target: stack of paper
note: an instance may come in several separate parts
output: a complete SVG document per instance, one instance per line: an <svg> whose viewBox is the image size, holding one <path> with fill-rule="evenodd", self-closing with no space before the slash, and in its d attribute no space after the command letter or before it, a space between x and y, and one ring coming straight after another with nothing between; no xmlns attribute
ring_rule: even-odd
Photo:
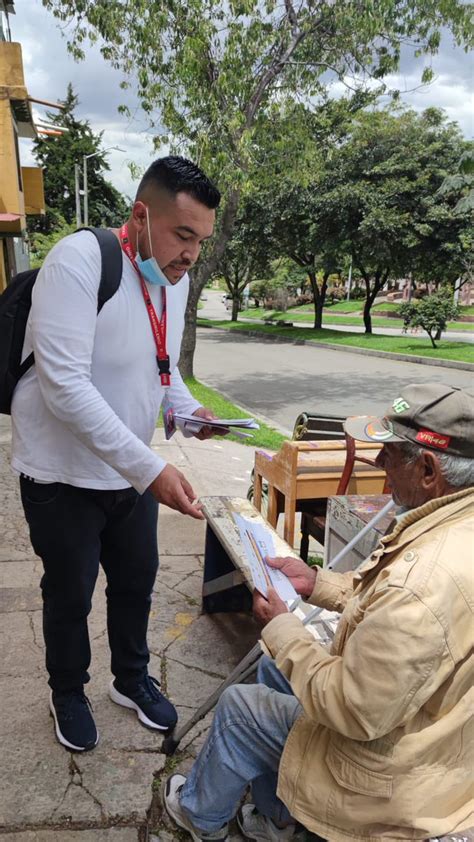
<svg viewBox="0 0 474 842"><path fill-rule="evenodd" d="M298 598L296 591L287 576L277 569L271 568L265 561L266 557L274 557L275 553L272 537L268 530L261 524L253 522L236 513L232 513L238 528L241 540L245 549L255 588L265 597L269 587L274 588L282 600L289 603Z"/></svg>
<svg viewBox="0 0 474 842"><path fill-rule="evenodd" d="M216 419L211 421L194 416L182 413L175 413L174 416L177 426L195 433L199 432L203 426L208 426L215 430L217 434L224 434L230 432L240 437L251 437L251 434L240 432L235 428L247 429L252 430L259 429L259 425L253 418L221 419Z"/></svg>

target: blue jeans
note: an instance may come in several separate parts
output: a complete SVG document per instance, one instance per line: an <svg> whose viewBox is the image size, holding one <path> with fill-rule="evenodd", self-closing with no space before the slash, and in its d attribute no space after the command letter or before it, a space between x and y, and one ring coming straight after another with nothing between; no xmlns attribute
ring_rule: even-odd
<svg viewBox="0 0 474 842"><path fill-rule="evenodd" d="M252 789L252 799L259 812L279 823L293 821L287 809L276 794L279 763L289 732L303 708L292 692L290 685L268 657L263 657L259 662L256 685L234 685L225 690L220 698L209 734L181 792L180 803L191 821L198 829L209 832L217 831L234 816L249 784Z"/></svg>

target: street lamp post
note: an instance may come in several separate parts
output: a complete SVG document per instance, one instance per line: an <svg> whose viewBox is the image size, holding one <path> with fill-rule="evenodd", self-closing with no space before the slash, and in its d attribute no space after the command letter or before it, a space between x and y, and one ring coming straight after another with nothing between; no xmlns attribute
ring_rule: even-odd
<svg viewBox="0 0 474 842"><path fill-rule="evenodd" d="M76 213L76 224L77 228L80 228L82 223L81 218L80 186L79 180L80 178L80 168L79 164L75 164L75 191Z"/></svg>
<svg viewBox="0 0 474 842"><path fill-rule="evenodd" d="M83 181L84 203L84 227L88 227L89 223L88 204L88 183L87 160L100 154L103 154L108 151L113 150L124 152L125 150L115 146L112 146L102 150L83 156Z"/></svg>

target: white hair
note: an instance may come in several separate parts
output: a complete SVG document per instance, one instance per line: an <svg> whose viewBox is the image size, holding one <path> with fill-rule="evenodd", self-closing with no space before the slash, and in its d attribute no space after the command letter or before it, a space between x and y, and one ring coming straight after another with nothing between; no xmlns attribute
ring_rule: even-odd
<svg viewBox="0 0 474 842"><path fill-rule="evenodd" d="M451 486L455 488L459 488L468 487L474 485L474 459L448 454L434 453L439 463L441 471L446 482ZM426 448L421 447L411 442L403 442L402 451L408 462L414 462L426 452Z"/></svg>

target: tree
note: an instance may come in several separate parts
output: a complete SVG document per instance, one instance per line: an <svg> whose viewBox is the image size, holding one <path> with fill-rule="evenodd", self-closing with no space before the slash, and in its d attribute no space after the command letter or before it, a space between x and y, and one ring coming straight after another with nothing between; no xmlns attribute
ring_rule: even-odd
<svg viewBox="0 0 474 842"><path fill-rule="evenodd" d="M35 231L30 234L31 253L31 267L36 269L40 267L51 248L64 237L75 232L75 225L66 223L66 221L58 215L56 215L54 229L48 233L44 233L40 231Z"/></svg>
<svg viewBox="0 0 474 842"><path fill-rule="evenodd" d="M324 175L317 182L319 212L334 243L340 242L340 250L347 249L365 284L364 322L367 334L372 332L370 311L374 301L390 277L405 277L409 271L426 279L439 275L442 280L454 281L461 269L462 234L466 226L465 218L455 215L448 202L438 196L437 192L445 176L459 158L466 144L455 124L447 123L445 115L437 109L428 109L421 116L412 111L377 111L360 113L354 120L352 131L327 160Z"/></svg>
<svg viewBox="0 0 474 842"><path fill-rule="evenodd" d="M320 194L320 181L318 175L318 166L315 166L314 180L305 188L285 182L277 186L277 192L273 196L269 193L262 197L261 206L261 215L266 214L265 234L273 249L274 254L289 258L306 273L315 307L314 324L315 329L321 328L323 311L330 275L338 272L342 264L341 240L335 240L327 226L327 219L321 211Z"/></svg>
<svg viewBox="0 0 474 842"><path fill-rule="evenodd" d="M235 226L240 198L258 172L258 162L253 159L253 136L261 123L266 121L273 105L296 98L313 103L326 89L328 79L345 81L350 76L355 86L363 87L397 69L402 42L411 42L419 52L436 53L442 27L450 28L457 42L471 38L470 9L460 0L412 0L378 0L361 4L360 0L303 0L296 7L292 1L231 0L224 4L217 0L170 0L164 4L139 0L83 0L42 0L62 22L76 20L70 47L77 58L85 58L83 44L87 36L103 39L102 54L135 81L142 106L157 129L157 144L170 141L173 149L184 151L220 182L224 196L215 244L207 249L192 278L181 363L184 374L192 373L196 311L200 291L215 271ZM424 71L424 82L430 78L429 69Z"/></svg>
<svg viewBox="0 0 474 842"><path fill-rule="evenodd" d="M438 195L451 197L455 194L457 201L453 211L457 214L473 213L474 209L474 143L471 142L468 147L459 160L456 173L451 175L446 176L438 191Z"/></svg>
<svg viewBox="0 0 474 842"><path fill-rule="evenodd" d="M231 321L237 321L243 293L248 284L258 277L262 277L268 265L268 244L265 239L260 236L259 228L260 220L255 217L255 209L253 204L248 201L242 204L231 239L227 242L225 250L218 263L218 273L222 275L232 297L232 308Z"/></svg>
<svg viewBox="0 0 474 842"><path fill-rule="evenodd" d="M440 339L442 334L446 329L448 321L457 319L459 315L459 308L452 300L451 292L441 291L416 301L403 303L400 307L400 314L404 321L404 326L421 327L428 333L433 348L436 348L435 339Z"/></svg>
<svg viewBox="0 0 474 842"><path fill-rule="evenodd" d="M83 155L95 155L88 162L88 182L89 220L91 225L116 227L120 225L128 215L129 209L128 203L118 191L102 176L102 171L110 169L105 156L105 152L101 150L103 133L93 133L88 121L78 120L74 114L79 100L69 83L65 100L62 102L63 108L59 113L47 113L48 121L54 125L64 127L64 133L60 136L49 136L37 138L33 145L33 152L38 163L44 170L44 185L47 210L45 217L34 217L30 230L47 234L61 227L62 221L72 225L76 217L75 192L75 164L80 164L82 173Z"/></svg>

